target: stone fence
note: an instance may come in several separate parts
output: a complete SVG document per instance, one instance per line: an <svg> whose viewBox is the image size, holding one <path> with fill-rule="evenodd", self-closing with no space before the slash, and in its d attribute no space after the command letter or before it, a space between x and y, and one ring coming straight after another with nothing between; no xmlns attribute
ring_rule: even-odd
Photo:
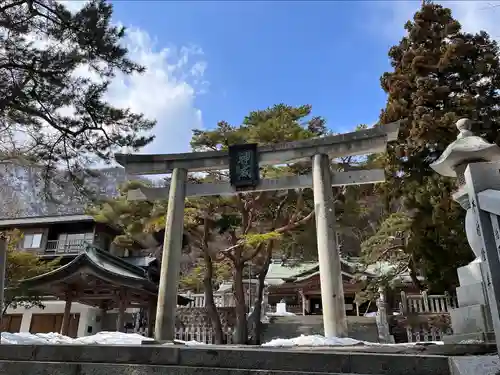
<svg viewBox="0 0 500 375"><path fill-rule="evenodd" d="M234 297L232 293L214 293L214 301L217 307L235 307L235 302ZM186 308L205 307L205 293L187 293L182 296L192 299L192 302L185 306L178 306L178 308Z"/></svg>
<svg viewBox="0 0 500 375"><path fill-rule="evenodd" d="M401 293L400 311L387 317L389 327L389 331L396 343L409 342L418 342L441 341L445 335L452 334L449 311L457 306L457 301L455 297L448 294L436 295L430 295L425 292L415 295L408 295L404 292Z"/></svg>
<svg viewBox="0 0 500 375"><path fill-rule="evenodd" d="M434 314L447 313L452 309L457 307L457 298L448 294L436 295L428 295L425 291L420 294L414 295L408 295L402 290L401 295L400 313L404 315L411 314L416 314L429 313Z"/></svg>

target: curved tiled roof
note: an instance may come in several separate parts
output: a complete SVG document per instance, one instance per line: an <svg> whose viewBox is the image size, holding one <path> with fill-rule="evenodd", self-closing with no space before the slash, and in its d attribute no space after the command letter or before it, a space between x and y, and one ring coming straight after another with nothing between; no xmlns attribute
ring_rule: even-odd
<svg viewBox="0 0 500 375"><path fill-rule="evenodd" d="M22 281L23 286L32 290L37 290L41 292L49 292L55 285L68 284L75 282L80 282L85 275L90 275L102 281L118 288L123 287L148 295L156 296L158 289L157 285L149 279L145 269L128 262L94 246L88 245L83 252L67 264L41 275L36 276ZM187 304L190 300L182 296L178 296L178 304Z"/></svg>

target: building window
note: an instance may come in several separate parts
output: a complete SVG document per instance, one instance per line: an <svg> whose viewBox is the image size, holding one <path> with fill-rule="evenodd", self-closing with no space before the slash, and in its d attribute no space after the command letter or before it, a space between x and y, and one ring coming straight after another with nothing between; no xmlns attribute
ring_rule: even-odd
<svg viewBox="0 0 500 375"><path fill-rule="evenodd" d="M59 235L57 243L57 250L60 251L70 251L68 252L76 251L78 252L84 248L84 243L86 242L93 243L93 233L64 233Z"/></svg>
<svg viewBox="0 0 500 375"><path fill-rule="evenodd" d="M41 233L32 233L28 234L24 234L23 243L23 248L26 249L36 249L41 247L42 238L43 234Z"/></svg>

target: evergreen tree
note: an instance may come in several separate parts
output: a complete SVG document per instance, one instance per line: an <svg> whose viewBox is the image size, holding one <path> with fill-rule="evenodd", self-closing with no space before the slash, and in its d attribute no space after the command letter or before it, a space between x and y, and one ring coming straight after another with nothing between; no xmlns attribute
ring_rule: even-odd
<svg viewBox="0 0 500 375"><path fill-rule="evenodd" d="M405 208L412 218L411 227L412 234L406 248L416 262L415 266L424 272L431 286L439 289L451 287L456 279L456 268L471 260L472 254L466 242L463 226L464 211L451 199L451 193L456 187L454 180L438 176L429 166L457 136L455 123L459 118L468 117L474 121L476 134L484 137L491 142L500 142L499 121L500 98L498 92L500 85L500 68L497 43L491 39L486 32L471 34L462 31L460 23L452 17L451 10L442 6L425 1L411 20L406 23L407 35L388 51L393 71L382 75L381 84L388 97L387 104L380 117L381 124L403 119L397 142L389 145L386 157L386 167L391 179L384 189L389 202L402 197Z"/></svg>
<svg viewBox="0 0 500 375"><path fill-rule="evenodd" d="M36 253L29 251L19 251L17 245L22 239L22 235L18 230L6 232L0 232L0 237L5 237L7 246L7 257L5 279L5 284L3 308L0 312L1 316L5 315L8 308L14 308L23 307L27 309L34 307L45 308L42 297L39 293L25 287L20 281L31 278L51 271L59 266L59 258L48 262L40 258Z"/></svg>
<svg viewBox="0 0 500 375"><path fill-rule="evenodd" d="M110 163L115 151L123 147L136 151L151 142L153 137L146 134L156 123L126 109L117 108L107 103L104 97L113 77L119 72L129 75L143 72L144 68L127 58L127 49L120 45L126 29L111 25L112 6L104 0L92 0L76 13L70 12L62 3L52 0L3 0L0 5L0 145L0 160L27 159L46 168L46 177L51 177L48 173L58 167L65 167L74 178L82 173L88 162L98 160ZM22 134L24 145L11 141ZM81 75L87 69L89 74ZM88 79L92 75L97 79Z"/></svg>

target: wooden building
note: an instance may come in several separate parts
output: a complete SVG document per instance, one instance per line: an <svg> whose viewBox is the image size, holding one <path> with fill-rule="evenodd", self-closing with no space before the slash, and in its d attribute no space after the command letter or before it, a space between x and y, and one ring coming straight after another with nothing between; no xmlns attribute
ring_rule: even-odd
<svg viewBox="0 0 500 375"><path fill-rule="evenodd" d="M286 302L288 311L305 315L322 315L322 308L319 264L315 262L291 262L285 263L280 260L272 262L266 280L268 287L268 304L273 306L282 301ZM375 277L381 265L370 267L362 272L359 261L355 258L342 259L341 263L342 277L346 311L346 315L363 315L369 312L374 312L377 308L375 303L369 301L359 305L355 302L356 293L362 291L363 285L359 277L369 279ZM404 275L400 287L410 294L419 292ZM397 306L398 300L391 301L391 305Z"/></svg>
<svg viewBox="0 0 500 375"><path fill-rule="evenodd" d="M283 300L287 303L287 309L292 312L307 315L318 315L322 314L322 309L319 266L317 262L311 263L304 263L292 266L275 261L271 266L266 280L268 283L268 302L271 306ZM357 292L361 291L362 286L360 282L356 282L354 265L350 264L345 260L341 263L346 313L349 315L359 315L365 311L355 304L355 296ZM276 276L281 273L281 282ZM284 271L284 269L288 268L288 271Z"/></svg>
<svg viewBox="0 0 500 375"><path fill-rule="evenodd" d="M18 251L32 251L44 259L61 258L61 267L47 273L24 281L25 287L38 292L46 297L44 301L45 308L9 308L2 324L2 331L40 333L57 332L74 337L90 335L103 330L123 330L126 323L126 317L141 309L147 310L150 317L155 312L158 286L157 264L156 259L145 255L139 243L126 250L115 248L112 242L119 231L107 225L95 222L91 216L83 215L66 215L60 216L0 219L0 230L16 229L21 231L23 236L18 246ZM173 303L184 305L191 301L187 298L179 296ZM148 320L152 325L153 319Z"/></svg>

